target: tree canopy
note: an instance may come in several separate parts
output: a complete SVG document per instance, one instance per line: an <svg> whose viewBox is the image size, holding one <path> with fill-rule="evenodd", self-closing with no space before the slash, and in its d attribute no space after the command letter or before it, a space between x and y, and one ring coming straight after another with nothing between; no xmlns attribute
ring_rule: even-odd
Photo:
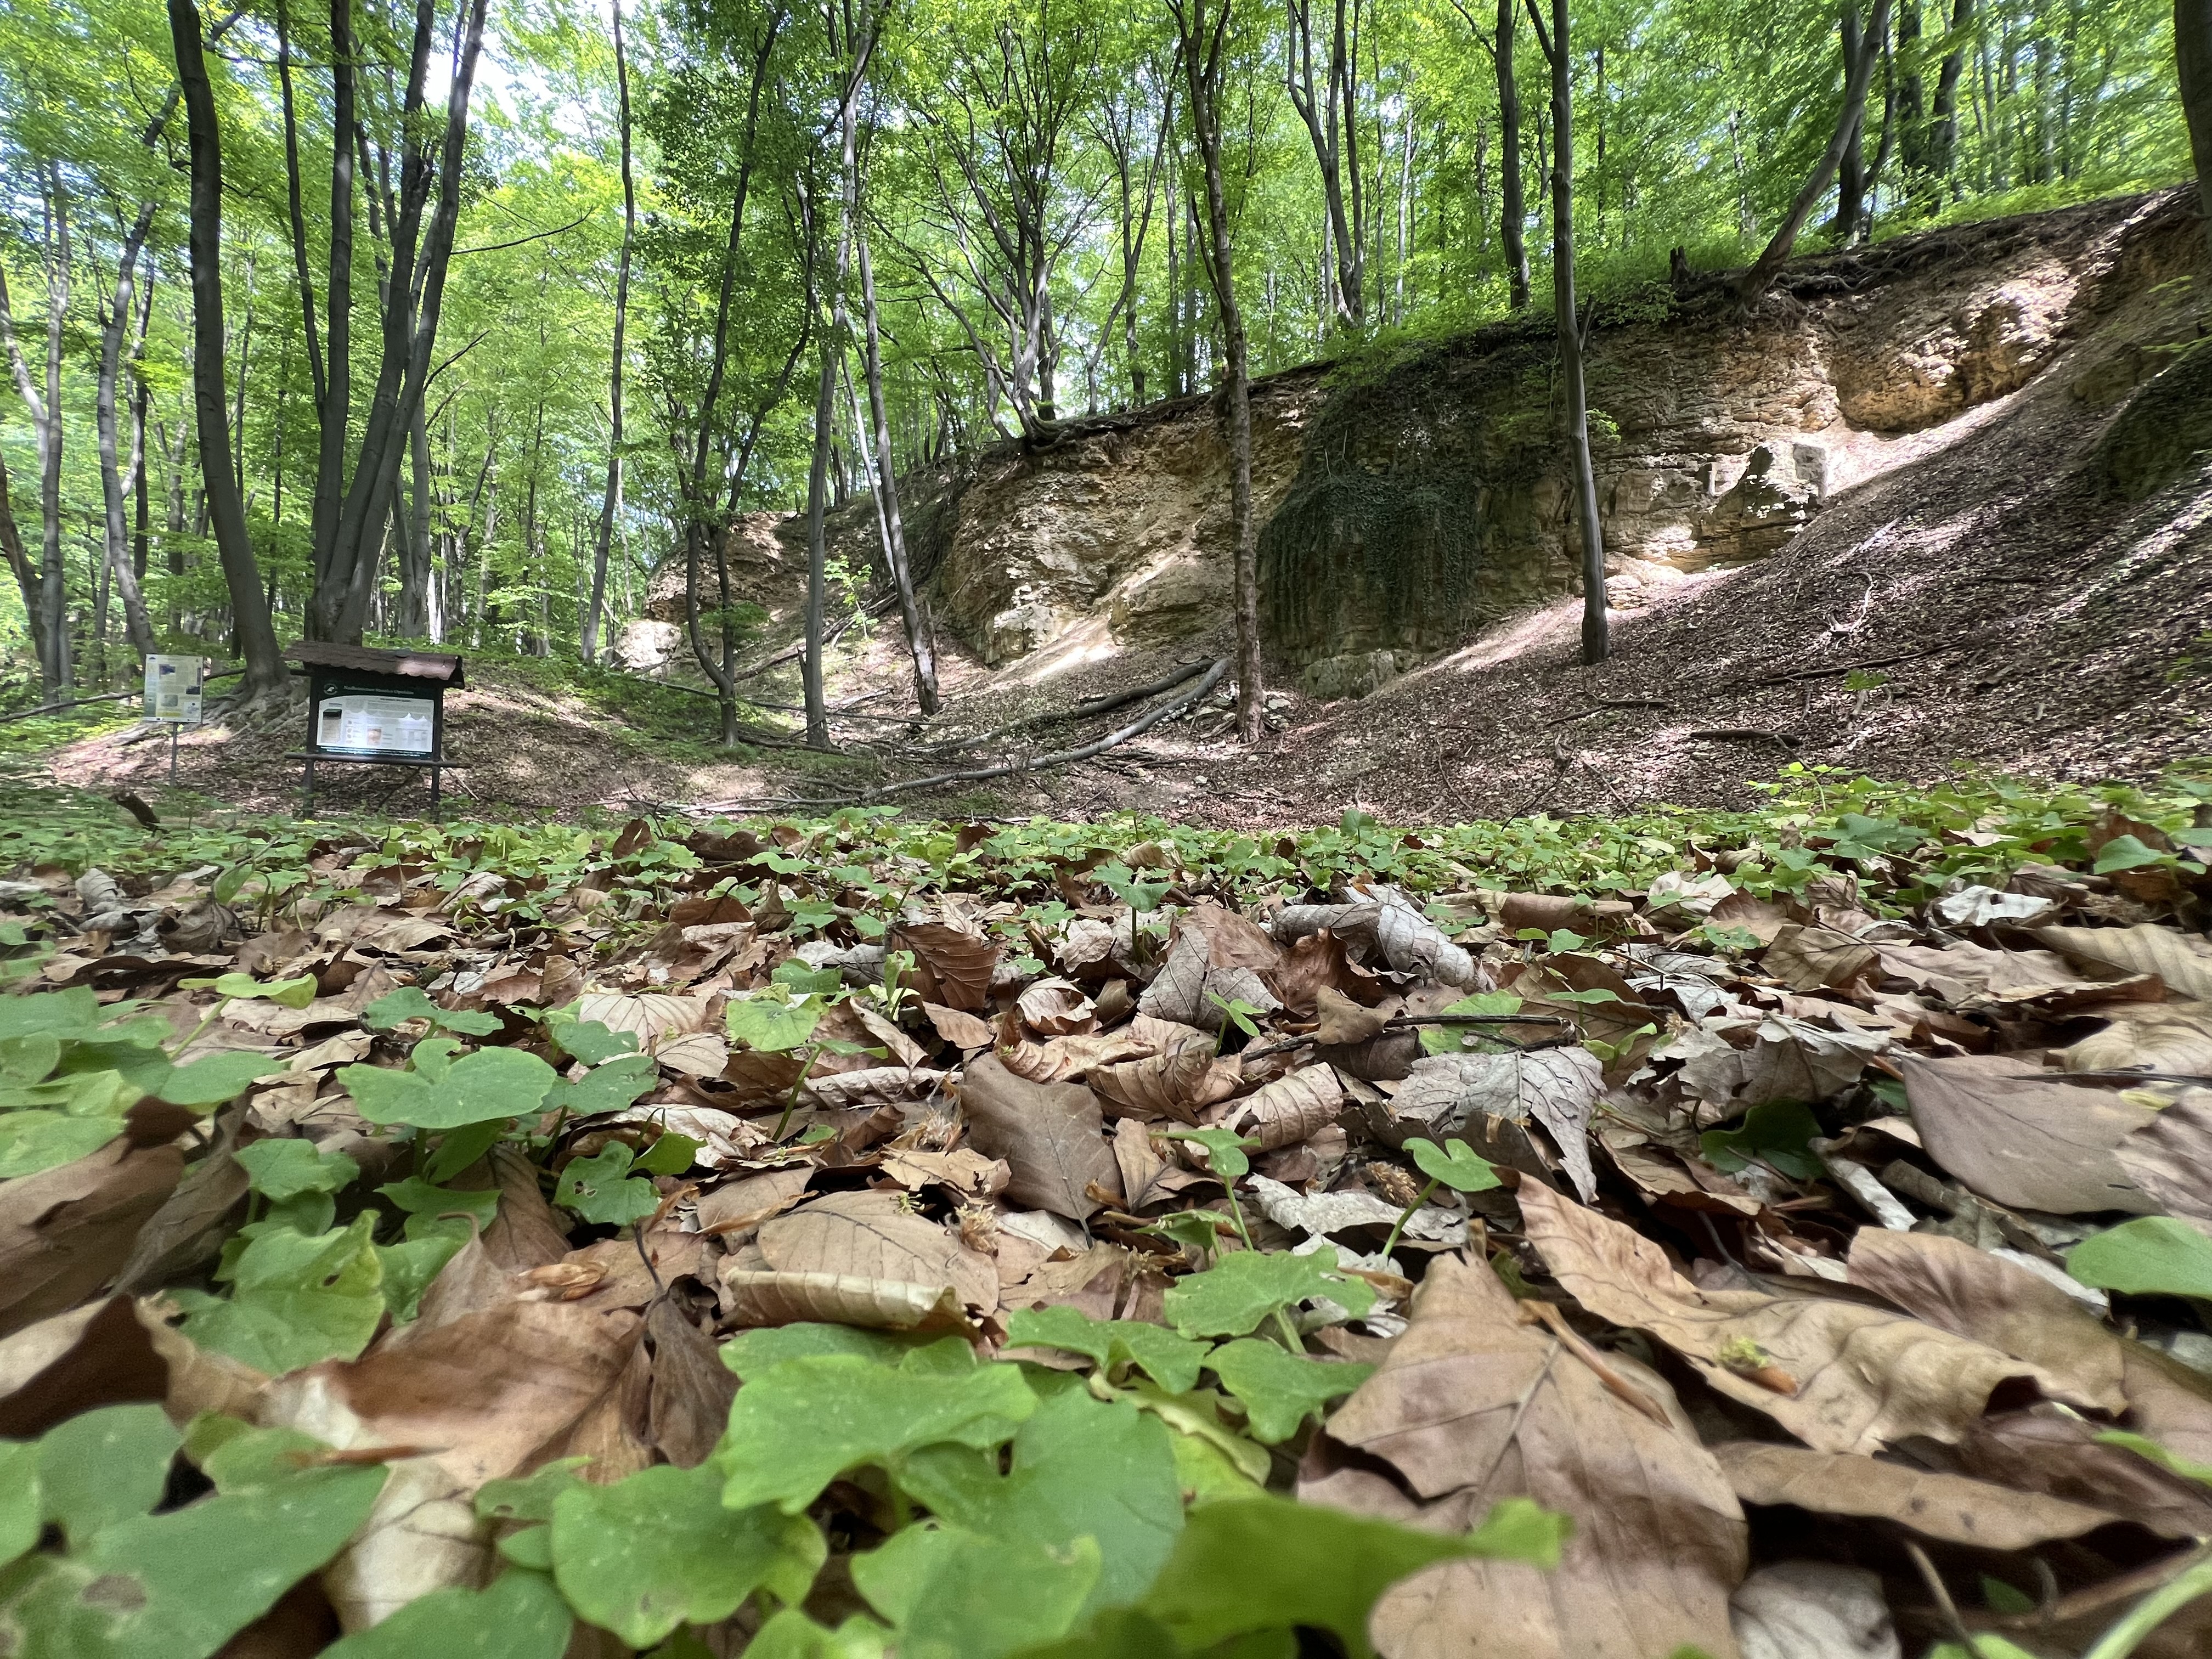
<svg viewBox="0 0 2212 1659"><path fill-rule="evenodd" d="M734 514L839 503L923 462L1071 417L1208 391L1230 374L1203 150L1176 9L1164 0L662 0L538 4L58 0L0 17L0 264L12 390L0 416L9 583L0 626L15 695L106 685L161 644L228 653L243 590L224 580L204 455L214 410L258 584L281 635L424 639L542 654L599 652L664 565L697 557ZM1542 80L1544 16L1454 0L1243 0L1222 11L1212 100L1239 345L1255 376L1320 356L1388 349L1550 305L1556 157L1571 155L1572 239L1584 298L1629 301L1680 270L1745 267L1794 218L1806 248L2173 181L2190 164L2169 20L2150 0L1573 0L1571 144L1559 143ZM195 411L190 142L175 27L198 31L220 183L221 380ZM692 587L696 654L710 678L727 669L746 598Z"/></svg>

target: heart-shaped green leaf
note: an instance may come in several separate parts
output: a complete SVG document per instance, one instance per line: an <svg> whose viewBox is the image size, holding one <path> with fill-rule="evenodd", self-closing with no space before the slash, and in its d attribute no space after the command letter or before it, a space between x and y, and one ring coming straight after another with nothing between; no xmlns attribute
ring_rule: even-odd
<svg viewBox="0 0 2212 1659"><path fill-rule="evenodd" d="M1493 1166L1474 1152L1465 1141L1455 1139L1447 1140L1441 1147L1431 1140L1417 1139L1407 1142L1407 1149L1418 1167L1435 1182L1466 1193L1492 1189L1501 1185Z"/></svg>
<svg viewBox="0 0 2212 1659"><path fill-rule="evenodd" d="M250 1188L278 1204L306 1194L335 1194L348 1186L360 1176L359 1164L343 1153L322 1154L313 1143L297 1139L268 1139L239 1149L233 1156L247 1170Z"/></svg>
<svg viewBox="0 0 2212 1659"><path fill-rule="evenodd" d="M609 1141L593 1158L572 1159L562 1170L553 1201L592 1223L621 1225L651 1214L659 1203L659 1194L650 1181L628 1176L633 1161L629 1147L619 1141Z"/></svg>

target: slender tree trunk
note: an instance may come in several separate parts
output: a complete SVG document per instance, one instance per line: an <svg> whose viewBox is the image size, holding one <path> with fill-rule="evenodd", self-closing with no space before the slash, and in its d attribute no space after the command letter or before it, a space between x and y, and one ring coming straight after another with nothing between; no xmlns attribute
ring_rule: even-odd
<svg viewBox="0 0 2212 1659"><path fill-rule="evenodd" d="M1950 28L1953 44L1942 60L1932 107L1929 129L1929 166L1931 185L1931 206L1947 191L1954 191L1958 130L1958 90L1965 62L1967 33L1973 22L1973 0L1954 0Z"/></svg>
<svg viewBox="0 0 2212 1659"><path fill-rule="evenodd" d="M330 578L344 494L344 468L351 401L350 373L356 153L352 137L356 124L356 44L351 25L351 0L331 0L332 106L332 161L330 191L326 373L317 387L318 445L311 532L314 586L319 591ZM307 615L311 632L320 632L325 619L312 599ZM296 246L304 259L304 228L295 228ZM310 316L307 330L311 347L316 334ZM306 305L309 290L303 283L301 294Z"/></svg>
<svg viewBox="0 0 2212 1659"><path fill-rule="evenodd" d="M848 325L843 295L849 255L850 225L841 224L835 269L830 326L822 342L811 463L810 466L807 503L808 580L805 614L805 644L802 673L808 747L826 750L830 745L824 683L824 645L827 592L825 516L829 466L833 434L836 357Z"/></svg>
<svg viewBox="0 0 2212 1659"><path fill-rule="evenodd" d="M33 639L34 654L43 665L46 657L43 611L40 603L40 586L39 571L29 556L14 514L10 481L5 467L4 456L0 456L0 556L3 556L19 588Z"/></svg>
<svg viewBox="0 0 2212 1659"><path fill-rule="evenodd" d="M167 9L187 121L191 182L190 250L194 336L193 379L202 474L245 672L242 691L249 701L283 695L287 677L246 529L243 504L229 466L222 366L223 307L221 263L222 158L215 104L203 57L199 13L192 0L168 0Z"/></svg>
<svg viewBox="0 0 2212 1659"><path fill-rule="evenodd" d="M1205 172L1211 251L1206 264L1219 313L1225 362L1224 403L1231 460L1231 526L1237 690L1237 724L1241 741L1254 744L1264 735L1264 708L1258 618L1256 544L1251 501L1251 424L1246 334L1235 287L1233 255L1223 171L1220 102L1232 0L1219 0L1217 12L1209 19L1206 0L1168 0L1180 33L1193 125Z"/></svg>
<svg viewBox="0 0 2212 1659"><path fill-rule="evenodd" d="M118 255L116 283L102 325L95 393L96 433L104 509L105 557L124 608L126 635L131 647L143 656L153 651L153 636L130 553L125 485L120 461L116 391L122 370L124 336L135 310L137 267L155 209L148 202L127 231Z"/></svg>
<svg viewBox="0 0 2212 1659"><path fill-rule="evenodd" d="M632 169L631 113L620 0L614 0L613 28L618 93L621 167L624 208L623 234L620 250L610 374L610 445L602 506L593 547L589 594L580 633L580 655L586 664L596 661L615 519L620 505L623 482L624 339L635 223L635 195Z"/></svg>
<svg viewBox="0 0 2212 1659"><path fill-rule="evenodd" d="M1755 299L1767 289L1793 250L1797 237L1834 178L1844 152L1863 118L1865 100L1878 43L1886 36L1891 0L1875 0L1873 15L1859 41L1857 52L1848 55L1843 104L1833 136L1818 163L1758 259L1737 282L1737 293L1746 300ZM1856 25L1855 0L1843 0L1845 27Z"/></svg>
<svg viewBox="0 0 2212 1659"><path fill-rule="evenodd" d="M1573 221L1573 165L1570 0L1552 0L1552 28L1547 36L1530 0L1530 14L1551 69L1553 162L1552 173L1554 297L1562 384L1566 396L1566 435L1573 464L1575 514L1581 536L1584 611L1582 631L1582 659L1586 665L1604 661L1609 650L1606 573L1601 531L1589 444L1581 322L1577 316Z"/></svg>
<svg viewBox="0 0 2212 1659"><path fill-rule="evenodd" d="M3 270L0 274L0 329L17 386L33 423L40 469L41 543L36 605L31 606L34 637L40 641L41 677L46 702L65 701L74 678L67 620L65 561L62 544L61 473L64 431L61 400L61 371L72 260L68 203L58 167L46 167L44 260L48 293L43 392L19 345Z"/></svg>
<svg viewBox="0 0 2212 1659"><path fill-rule="evenodd" d="M876 476L887 557L912 660L918 708L926 716L938 712L939 695L933 645L922 622L907 553L896 473L896 462L884 391L878 311L868 241L860 210L858 171L854 138L854 100L847 101L845 163L846 212L855 246L862 301L865 371L873 433Z"/></svg>
<svg viewBox="0 0 2212 1659"><path fill-rule="evenodd" d="M1516 311L1526 308L1529 301L1530 270L1524 235L1526 215L1521 147L1521 109L1514 65L1514 40L1518 29L1516 0L1498 0L1495 48L1501 143L1501 238L1509 286L1510 307Z"/></svg>
<svg viewBox="0 0 2212 1659"><path fill-rule="evenodd" d="M2180 94L2190 136L2191 153L2200 190L2200 209L2209 233L2212 233L2212 0L2174 0L2175 51Z"/></svg>
<svg viewBox="0 0 2212 1659"><path fill-rule="evenodd" d="M1857 118L1852 123L1837 167L1837 209L1829 229L1838 246L1850 246L1854 241L1868 187L1863 156L1863 105ZM1844 61L1847 66L1857 61L1863 48L1860 25L1854 3L1848 0L1843 9L1840 29Z"/></svg>

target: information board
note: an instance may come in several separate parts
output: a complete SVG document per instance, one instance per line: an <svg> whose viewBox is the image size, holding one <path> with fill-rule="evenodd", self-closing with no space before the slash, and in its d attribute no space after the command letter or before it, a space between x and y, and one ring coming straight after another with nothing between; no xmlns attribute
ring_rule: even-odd
<svg viewBox="0 0 2212 1659"><path fill-rule="evenodd" d="M150 654L145 659L144 682L145 714L152 720L197 725L203 720L203 659L198 656Z"/></svg>
<svg viewBox="0 0 2212 1659"><path fill-rule="evenodd" d="M324 696L317 708L313 744L318 750L369 754L430 755L434 746L435 701L434 696L412 697L387 692L334 688L334 694Z"/></svg>

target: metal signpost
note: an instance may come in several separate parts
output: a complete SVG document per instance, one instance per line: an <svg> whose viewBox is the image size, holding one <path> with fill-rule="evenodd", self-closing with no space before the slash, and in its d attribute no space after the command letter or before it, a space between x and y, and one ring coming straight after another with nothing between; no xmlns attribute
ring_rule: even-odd
<svg viewBox="0 0 2212 1659"><path fill-rule="evenodd" d="M145 659L144 677L145 714L148 719L168 723L171 733L168 783L176 786L179 734L182 725L200 725L203 716L204 659L198 656L150 654Z"/></svg>
<svg viewBox="0 0 2212 1659"><path fill-rule="evenodd" d="M310 683L308 733L305 748L286 757L303 760L304 812L312 815L317 763L332 762L422 768L429 770L434 817L441 810L441 773L458 765L445 757L442 699L446 690L465 685L460 656L302 641L286 654L305 669Z"/></svg>

